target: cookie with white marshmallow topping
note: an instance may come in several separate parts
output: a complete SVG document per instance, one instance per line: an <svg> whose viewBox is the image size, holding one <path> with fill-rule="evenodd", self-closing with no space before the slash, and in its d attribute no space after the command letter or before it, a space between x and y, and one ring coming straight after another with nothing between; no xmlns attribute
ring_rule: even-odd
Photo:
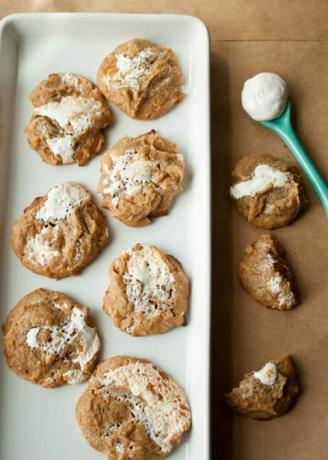
<svg viewBox="0 0 328 460"><path fill-rule="evenodd" d="M90 445L97 450L104 453L109 460L151 460L160 459L168 456L181 441L183 436L191 427L191 411L184 392L176 382L162 370L150 362L145 360L131 357L117 356L106 360L99 365L89 382L89 386L78 401L76 409L76 417L82 433Z"/></svg>
<svg viewBox="0 0 328 460"><path fill-rule="evenodd" d="M235 203L238 210L250 223L258 227L269 229L273 229L287 225L294 221L305 204L306 201L300 176L296 169L289 166L285 162L266 155L248 155L239 160L234 169L232 174L234 182L230 189L230 194Z"/></svg>
<svg viewBox="0 0 328 460"><path fill-rule="evenodd" d="M167 214L178 192L182 191L182 185L184 174L185 164L183 156L178 149L176 144L160 137L157 131L153 130L135 138L126 136L113 145L103 156L101 164L101 175L97 191L103 195L103 206L111 211L112 216L127 225L135 227L150 224L153 218L162 216Z"/></svg>
<svg viewBox="0 0 328 460"><path fill-rule="evenodd" d="M89 316L89 309L80 305L74 300L63 293L41 289L36 289L22 298L15 307L11 310L3 327L3 341L5 357L8 365L18 376L47 388L51 388L65 384L76 384L85 382L92 373L99 355L100 341L96 330Z"/></svg>
<svg viewBox="0 0 328 460"><path fill-rule="evenodd" d="M145 244L136 244L135 246L124 252L114 260L109 269L110 283L104 298L104 310L111 318L116 326L133 336L141 336L162 333L174 327L184 325L186 321L185 317L188 309L189 283L180 263L173 256L167 255L154 246Z"/></svg>
<svg viewBox="0 0 328 460"><path fill-rule="evenodd" d="M30 98L34 108L32 117L25 130L26 135L30 145L41 157L47 164L57 165L77 163L81 166L85 165L91 158L100 153L105 143L104 129L112 124L112 113L105 98L99 89L90 81L78 75L70 73L52 73L31 92Z"/></svg>
<svg viewBox="0 0 328 460"><path fill-rule="evenodd" d="M142 120L153 120L165 114L185 97L180 88L183 83L183 76L175 54L170 48L163 48L149 41L140 39L133 39L117 47L103 59L98 71L97 80L99 87L108 99L131 118Z"/></svg>
<svg viewBox="0 0 328 460"><path fill-rule="evenodd" d="M109 238L109 230L103 213L95 204L89 191L76 182L68 182L54 186L46 195L37 198L25 209L23 213L12 226L11 235L12 246L17 256L26 267L36 273L53 278L59 279L76 274L84 267L92 262L107 243Z"/></svg>
<svg viewBox="0 0 328 460"><path fill-rule="evenodd" d="M233 388L231 392L225 395L226 403L233 409L241 414L256 420L269 420L283 415L290 409L299 393L300 389L294 363L289 355L279 360L274 360L266 363L260 371L246 373L237 387Z"/></svg>
<svg viewBox="0 0 328 460"><path fill-rule="evenodd" d="M277 310L291 310L299 303L291 270L289 265L285 257L285 254L278 242L269 234L262 234L251 244L246 247L241 261L238 268L238 276L242 286L259 302L269 308Z"/></svg>

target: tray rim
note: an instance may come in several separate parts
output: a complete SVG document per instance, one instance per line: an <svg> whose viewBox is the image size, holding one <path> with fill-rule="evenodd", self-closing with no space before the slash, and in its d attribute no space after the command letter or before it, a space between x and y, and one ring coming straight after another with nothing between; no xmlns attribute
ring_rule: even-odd
<svg viewBox="0 0 328 460"><path fill-rule="evenodd" d="M206 434L206 444L202 453L203 460L210 459L211 446L210 417L211 377L211 305L211 247L212 243L211 226L211 137L210 84L210 37L208 29L206 25L201 19L196 16L184 14L156 13L121 13L99 12L26 12L22 13L15 13L7 15L0 19L0 57L2 52L2 37L8 24L17 24L18 28L15 31L19 37L19 26L31 21L43 18L53 21L63 19L77 20L90 19L94 21L110 19L122 19L129 20L138 19L153 21L164 22L168 20L179 21L193 24L199 28L200 32L204 35L206 48L203 53L206 55L208 65L202 71L207 85L203 97L204 104L206 105L206 116L203 118L204 128L206 135L203 140L204 145L206 145L207 167L205 173L208 185L206 189L208 207L204 209L203 222L207 229L207 252L208 282L206 288L206 303L207 305L205 322L207 331L206 342L204 346L207 350L206 356L203 356L204 366L207 370L206 377L202 376L203 381L203 385L207 390L207 396L205 404L206 420L203 421ZM0 234L1 250L3 243L3 235ZM0 79L2 73L0 68Z"/></svg>

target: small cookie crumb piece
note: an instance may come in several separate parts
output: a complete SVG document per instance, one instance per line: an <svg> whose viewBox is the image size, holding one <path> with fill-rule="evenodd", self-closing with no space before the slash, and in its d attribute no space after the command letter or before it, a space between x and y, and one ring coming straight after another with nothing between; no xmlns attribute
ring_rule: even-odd
<svg viewBox="0 0 328 460"><path fill-rule="evenodd" d="M244 255L238 269L238 275L242 286L259 302L269 308L280 310L289 310L295 307L298 303L295 286L291 270L282 250L278 244L270 234L263 234L254 242L245 248Z"/></svg>
<svg viewBox="0 0 328 460"><path fill-rule="evenodd" d="M243 377L238 386L234 388L231 392L225 395L226 403L233 409L241 414L257 420L269 420L283 415L290 409L299 393L300 389L294 364L290 356L286 356L284 359L268 362L260 371L247 373Z"/></svg>

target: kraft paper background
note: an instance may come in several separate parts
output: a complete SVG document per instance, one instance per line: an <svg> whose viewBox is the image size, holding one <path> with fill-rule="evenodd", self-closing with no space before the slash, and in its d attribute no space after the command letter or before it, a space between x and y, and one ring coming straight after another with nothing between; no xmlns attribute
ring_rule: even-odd
<svg viewBox="0 0 328 460"><path fill-rule="evenodd" d="M304 177L309 204L303 215L293 225L272 232L286 249L300 289L302 302L298 308L290 312L271 311L258 304L240 288L235 273L244 246L261 234L259 230L246 223L233 207L228 194L232 165L243 155L253 153L269 154L295 163L287 148L273 134L250 119L243 113L240 103L240 92L244 80L259 71L273 71L282 75L288 82L293 103L294 122L302 141L326 179L328 174L328 4L326 0L299 1L227 0L180 1L174 0L84 0L80 1L50 0L0 0L0 16L18 12L67 11L180 13L198 16L208 25L211 38L212 164L212 228L213 250L212 343L212 460L328 460L328 291L327 222L320 204L308 182ZM285 416L270 422L257 422L231 414L224 404L222 396L246 371L258 369L267 361L288 353L294 356L300 375L303 393L293 410Z"/></svg>

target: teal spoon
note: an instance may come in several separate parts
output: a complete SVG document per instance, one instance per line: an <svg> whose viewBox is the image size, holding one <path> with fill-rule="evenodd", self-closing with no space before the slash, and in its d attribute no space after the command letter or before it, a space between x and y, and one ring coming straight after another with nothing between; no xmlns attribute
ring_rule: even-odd
<svg viewBox="0 0 328 460"><path fill-rule="evenodd" d="M327 218L328 216L328 185L321 176L314 165L309 156L304 149L293 128L291 120L291 101L289 100L286 108L280 117L269 121L261 121L260 123L270 129L278 135L289 148L293 154L312 184L323 205Z"/></svg>

